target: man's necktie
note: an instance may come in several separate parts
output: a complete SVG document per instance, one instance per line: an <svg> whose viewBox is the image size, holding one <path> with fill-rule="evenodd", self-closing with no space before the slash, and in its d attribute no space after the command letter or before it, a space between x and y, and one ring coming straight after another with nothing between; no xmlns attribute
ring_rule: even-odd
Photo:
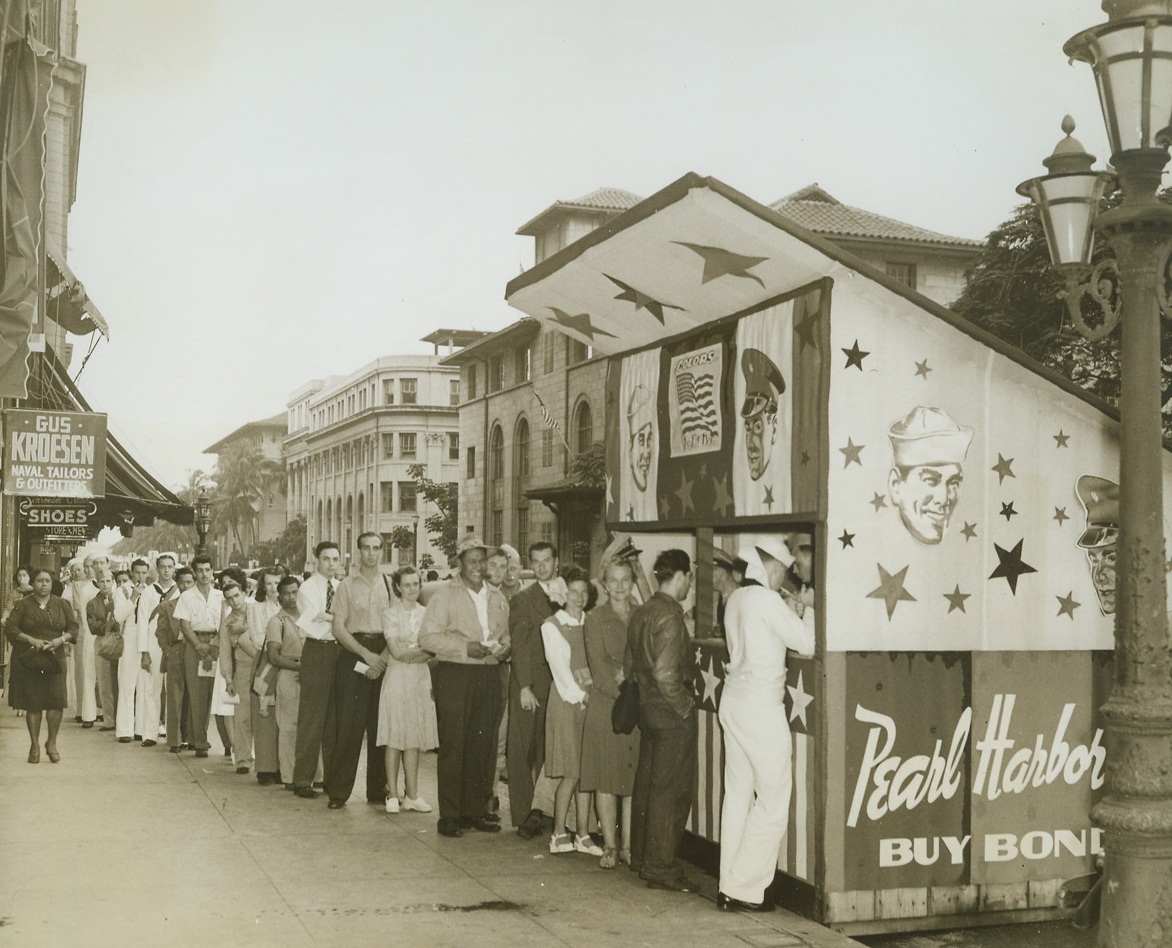
<svg viewBox="0 0 1172 948"><path fill-rule="evenodd" d="M334 588L331 581L327 581L327 589L325 610L327 613L331 611L334 597Z"/></svg>

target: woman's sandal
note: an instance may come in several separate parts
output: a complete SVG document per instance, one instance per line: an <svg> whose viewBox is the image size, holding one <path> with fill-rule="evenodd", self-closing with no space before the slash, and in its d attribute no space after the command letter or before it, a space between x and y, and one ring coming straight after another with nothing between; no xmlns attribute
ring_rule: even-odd
<svg viewBox="0 0 1172 948"><path fill-rule="evenodd" d="M47 743L46 746L46 751L49 761L55 764L60 761L60 754L55 748L51 749Z"/></svg>
<svg viewBox="0 0 1172 948"><path fill-rule="evenodd" d="M599 861L600 867L604 869L615 869L617 864L618 854L616 849L612 847L604 848L603 854Z"/></svg>
<svg viewBox="0 0 1172 948"><path fill-rule="evenodd" d="M618 860L620 864L630 866L631 862L631 854L629 849L618 849Z"/></svg>

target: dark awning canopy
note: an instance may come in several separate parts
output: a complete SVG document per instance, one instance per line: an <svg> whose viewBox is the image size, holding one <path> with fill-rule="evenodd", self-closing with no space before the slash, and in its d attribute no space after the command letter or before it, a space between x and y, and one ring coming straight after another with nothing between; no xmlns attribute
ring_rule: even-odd
<svg viewBox="0 0 1172 948"><path fill-rule="evenodd" d="M99 510L96 520L100 526L148 526L158 517L181 526L194 522L194 510L148 472L111 434L107 441L105 497L98 501ZM92 412L91 408L51 349L46 349L42 358L36 358L30 383L30 395L44 408L51 410Z"/></svg>

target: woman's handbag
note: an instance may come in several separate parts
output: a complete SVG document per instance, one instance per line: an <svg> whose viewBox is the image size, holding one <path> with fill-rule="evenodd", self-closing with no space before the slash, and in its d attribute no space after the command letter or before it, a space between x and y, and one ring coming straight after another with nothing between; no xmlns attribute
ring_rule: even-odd
<svg viewBox="0 0 1172 948"><path fill-rule="evenodd" d="M25 670L41 674L60 674L63 670L62 662L54 650L30 648L21 651L17 659Z"/></svg>
<svg viewBox="0 0 1172 948"><path fill-rule="evenodd" d="M612 707L611 717L612 729L615 734L627 735L632 733L637 724L639 704L639 688L637 680L629 678L619 684L619 694Z"/></svg>
<svg viewBox="0 0 1172 948"><path fill-rule="evenodd" d="M122 657L124 646L123 634L117 631L108 631L103 635L97 637L96 651L99 657L112 661L118 660Z"/></svg>

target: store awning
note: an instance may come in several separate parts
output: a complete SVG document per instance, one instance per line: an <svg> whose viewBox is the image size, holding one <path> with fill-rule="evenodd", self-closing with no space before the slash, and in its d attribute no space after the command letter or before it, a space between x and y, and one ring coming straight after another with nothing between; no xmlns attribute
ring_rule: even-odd
<svg viewBox="0 0 1172 948"><path fill-rule="evenodd" d="M87 335L97 330L109 340L109 325L96 305L88 296L83 285L72 271L60 249L52 239L48 237L46 245L48 259L46 297L48 316L74 335Z"/></svg>
<svg viewBox="0 0 1172 948"><path fill-rule="evenodd" d="M122 446L111 434L107 441L105 497L99 500L98 522L102 525L119 526L147 526L157 517L182 526L194 522L194 511L159 481ZM51 349L47 349L41 357L34 356L35 363L30 381L30 395L43 407L51 410L92 412L91 408Z"/></svg>
<svg viewBox="0 0 1172 948"><path fill-rule="evenodd" d="M505 293L508 304L573 338L592 346L595 354L612 355L655 344L827 277L873 279L902 294L912 292L861 260L713 178L689 174L509 282Z"/></svg>

